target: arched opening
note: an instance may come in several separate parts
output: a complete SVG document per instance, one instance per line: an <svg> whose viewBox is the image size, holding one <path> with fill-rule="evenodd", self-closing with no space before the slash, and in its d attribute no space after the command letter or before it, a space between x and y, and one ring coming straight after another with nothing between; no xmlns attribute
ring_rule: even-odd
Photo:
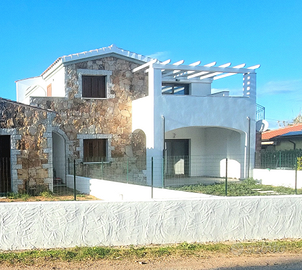
<svg viewBox="0 0 302 270"><path fill-rule="evenodd" d="M165 185L181 185L213 182L221 180L226 174L226 158L228 161L228 177L239 179L244 177L245 159L245 134L239 131L220 127L196 127L198 126L175 129L167 131L165 135L165 150L164 175L166 180Z"/></svg>
<svg viewBox="0 0 302 270"><path fill-rule="evenodd" d="M141 130L136 130L132 133L131 140L131 144L130 146L126 148L127 162L128 172L128 176L129 180L135 182L133 183L137 183L146 184L147 179L146 176L146 137L145 133Z"/></svg>
<svg viewBox="0 0 302 270"><path fill-rule="evenodd" d="M52 133L53 145L53 171L54 185L66 184L66 155L65 150L66 144L65 140L62 136L55 132Z"/></svg>

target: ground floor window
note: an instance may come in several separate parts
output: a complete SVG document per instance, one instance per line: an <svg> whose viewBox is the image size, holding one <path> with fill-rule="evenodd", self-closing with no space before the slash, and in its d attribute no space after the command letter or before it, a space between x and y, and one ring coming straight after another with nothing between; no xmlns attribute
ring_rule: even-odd
<svg viewBox="0 0 302 270"><path fill-rule="evenodd" d="M84 151L83 156L84 162L96 162L107 161L108 156L107 153L107 143L108 145L107 139L84 139L83 141L83 145Z"/></svg>

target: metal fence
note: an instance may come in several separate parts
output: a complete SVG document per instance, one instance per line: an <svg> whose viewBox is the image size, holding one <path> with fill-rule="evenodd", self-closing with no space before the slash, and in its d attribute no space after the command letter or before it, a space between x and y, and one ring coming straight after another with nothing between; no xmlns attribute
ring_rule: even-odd
<svg viewBox="0 0 302 270"><path fill-rule="evenodd" d="M148 158L128 157L111 158L110 161L92 162L81 162L63 157L53 157L53 167L41 166L41 161L23 157L17 162L21 165L17 171L18 179L23 181L23 186L18 186L20 193L24 193L35 196L41 195L59 197L59 200L74 200L78 198L86 199L84 193L89 194L89 186L84 191L80 187L81 182L71 182L71 178L84 177L80 179L95 179L153 187L168 188L177 188L182 186L199 185L209 185L219 183L238 183L247 175L250 168L245 162L245 156L241 155L235 155L227 157L220 155L186 156L146 157ZM283 151L271 152L265 151L261 152L260 161L258 168L265 168L277 169L275 168L302 170L302 150L295 151ZM9 157L6 159L0 158L0 191L2 195L6 195L12 192L12 181L10 163ZM32 164L40 164L40 166L32 167ZM49 169L53 172L50 178Z"/></svg>
<svg viewBox="0 0 302 270"><path fill-rule="evenodd" d="M242 168L243 157L227 159L223 156L170 156L165 158L157 157L147 159L129 158L128 157L113 159L109 162L98 162L76 163L75 166L71 160L69 163L69 174L73 175L75 170L77 176L113 181L118 182L135 184L148 186L153 185L156 187L173 187L196 184L212 184L224 181L228 170L228 178L232 181L238 181L243 174L244 167Z"/></svg>
<svg viewBox="0 0 302 270"><path fill-rule="evenodd" d="M297 168L299 170L301 166L302 150L300 149L298 150L293 150L273 151L269 151L263 150L259 153L258 157L259 161L257 162L256 163L256 168L267 169L295 169Z"/></svg>

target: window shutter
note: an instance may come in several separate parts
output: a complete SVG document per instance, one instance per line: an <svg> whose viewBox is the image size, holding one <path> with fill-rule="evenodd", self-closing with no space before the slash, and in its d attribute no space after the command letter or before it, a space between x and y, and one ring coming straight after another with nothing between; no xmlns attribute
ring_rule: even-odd
<svg viewBox="0 0 302 270"><path fill-rule="evenodd" d="M85 97L104 98L106 98L106 77L104 76L82 76L82 96Z"/></svg>
<svg viewBox="0 0 302 270"><path fill-rule="evenodd" d="M47 87L47 97L51 97L52 95L52 84L49 84Z"/></svg>

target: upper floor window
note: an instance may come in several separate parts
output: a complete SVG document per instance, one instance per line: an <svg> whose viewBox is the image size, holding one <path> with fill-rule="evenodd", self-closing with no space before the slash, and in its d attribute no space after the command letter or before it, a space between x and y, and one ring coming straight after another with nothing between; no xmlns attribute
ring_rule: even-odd
<svg viewBox="0 0 302 270"><path fill-rule="evenodd" d="M82 78L82 97L91 98L106 98L106 77L104 76L93 76L83 75Z"/></svg>
<svg viewBox="0 0 302 270"><path fill-rule="evenodd" d="M162 86L162 94L167 94L184 95L189 95L189 84L185 84L171 83L163 83Z"/></svg>
<svg viewBox="0 0 302 270"><path fill-rule="evenodd" d="M96 99L100 98L101 99L106 98L106 99L115 97L115 95L111 92L112 88L111 79L112 71L104 70L96 70L82 69L78 69L77 72L78 74L79 90L75 97L78 98L90 99L91 98Z"/></svg>

